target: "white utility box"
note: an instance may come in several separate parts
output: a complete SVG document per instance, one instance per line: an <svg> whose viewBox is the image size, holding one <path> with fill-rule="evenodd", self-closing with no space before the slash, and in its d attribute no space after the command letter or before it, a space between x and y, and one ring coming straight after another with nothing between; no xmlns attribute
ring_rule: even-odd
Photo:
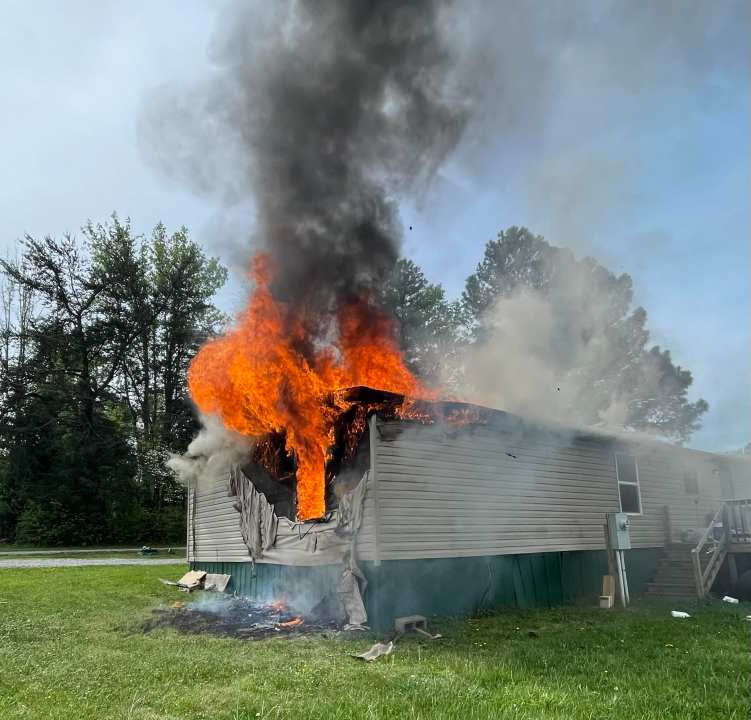
<svg viewBox="0 0 751 720"><path fill-rule="evenodd" d="M607 513L607 525L610 545L612 550L622 550L631 549L630 530L630 519L627 513L620 512L616 513Z"/></svg>

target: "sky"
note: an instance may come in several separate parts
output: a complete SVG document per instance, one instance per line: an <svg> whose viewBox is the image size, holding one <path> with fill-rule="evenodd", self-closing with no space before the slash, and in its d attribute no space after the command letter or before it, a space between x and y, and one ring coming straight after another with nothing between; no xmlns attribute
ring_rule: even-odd
<svg viewBox="0 0 751 720"><path fill-rule="evenodd" d="M551 242L594 257L611 269L632 275L637 303L646 307L653 342L671 350L674 361L694 373L691 399L706 398L711 409L690 444L700 449L730 451L751 442L750 93L747 4L728 1L711 4L663 2L655 15L646 3L597 3L578 13L579 2L549 17L539 10L561 3L476 3L455 31L460 56L479 87L476 110L460 144L420 197L400 198L404 251L455 298L482 255L484 244L509 225L525 225ZM227 207L217 196L198 195L157 168L139 138L146 105L163 92L212 78L212 36L224 17L220 3L203 2L20 2L4 0L0 34L0 86L3 90L3 112L0 116L0 251L12 254L20 236L72 233L88 220L101 221L115 211L144 233L161 220L171 229L185 224L205 248L231 268L234 278L221 294L219 303L228 311L241 306L247 290L243 280L254 217L249 203Z"/></svg>

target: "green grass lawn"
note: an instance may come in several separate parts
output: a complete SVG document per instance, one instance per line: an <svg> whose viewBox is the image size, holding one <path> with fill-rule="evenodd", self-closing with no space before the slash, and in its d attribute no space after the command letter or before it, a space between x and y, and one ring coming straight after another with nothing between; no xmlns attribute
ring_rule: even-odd
<svg viewBox="0 0 751 720"><path fill-rule="evenodd" d="M719 603L683 607L696 616L690 620L672 620L669 605L635 605L627 611L572 608L532 611L503 611L494 616L434 623L445 637L438 641L402 639L394 654L366 665L348 656L369 646L371 637L349 640L312 637L251 641L184 635L162 630L144 636L137 628L155 606L186 597L159 583L157 577L177 577L185 566L155 566L0 570L0 718L185 719L292 718L296 720L338 718L582 719L615 717L696 720L749 718L749 626L744 619L750 604L735 606ZM539 638L527 635L530 628L539 630Z"/></svg>

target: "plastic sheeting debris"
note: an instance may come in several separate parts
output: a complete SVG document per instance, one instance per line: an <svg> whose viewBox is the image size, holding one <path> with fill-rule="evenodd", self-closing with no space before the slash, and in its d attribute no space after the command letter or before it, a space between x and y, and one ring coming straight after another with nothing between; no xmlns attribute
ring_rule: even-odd
<svg viewBox="0 0 751 720"><path fill-rule="evenodd" d="M251 557L255 562L264 556L264 552L272 548L277 538L278 520L273 507L262 493L258 492L249 477L237 466L231 466L229 478L229 492L237 497L235 508L240 514L240 527L242 536Z"/></svg>
<svg viewBox="0 0 751 720"><path fill-rule="evenodd" d="M679 611L673 610L671 612L671 616L675 618L683 619L687 618L691 618L691 615L683 611Z"/></svg>
<svg viewBox="0 0 751 720"><path fill-rule="evenodd" d="M357 578L354 572L350 569L345 569L340 578L337 590L343 608L347 618L347 625L356 627L365 625L367 622L367 613L361 595Z"/></svg>
<svg viewBox="0 0 751 720"><path fill-rule="evenodd" d="M360 659L366 662L371 662L383 655L390 655L393 651L396 644L392 641L385 643L376 643L366 651L362 653L354 655L355 658Z"/></svg>

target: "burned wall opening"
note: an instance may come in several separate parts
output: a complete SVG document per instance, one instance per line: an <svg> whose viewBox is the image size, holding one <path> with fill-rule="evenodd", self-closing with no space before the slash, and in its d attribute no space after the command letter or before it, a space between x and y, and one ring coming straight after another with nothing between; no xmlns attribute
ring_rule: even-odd
<svg viewBox="0 0 751 720"><path fill-rule="evenodd" d="M389 433L388 423L399 420L424 425L441 425L449 432L465 431L473 425L486 425L497 412L459 402L417 400L395 393L359 386L331 393L325 400L325 406L333 418L330 443L324 468L326 514L313 520L326 521L337 507L342 496L353 489L360 482L370 463L370 440L368 430L369 419L374 415L387 424L381 426L381 432ZM246 477L274 508L275 515L293 520L297 519L297 464L295 454L287 448L285 432L274 432L260 438L254 446L246 463L241 466Z"/></svg>

